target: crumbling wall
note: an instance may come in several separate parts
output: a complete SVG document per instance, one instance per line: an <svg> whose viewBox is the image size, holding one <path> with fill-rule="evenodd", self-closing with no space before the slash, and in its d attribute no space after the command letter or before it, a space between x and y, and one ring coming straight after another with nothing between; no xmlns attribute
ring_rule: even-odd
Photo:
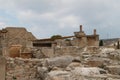
<svg viewBox="0 0 120 80"><path fill-rule="evenodd" d="M50 48L46 47L38 48L33 49L33 56L34 54L35 58L39 58L40 60L40 58L51 57L59 56L68 55L76 56L81 54L82 50L80 47L72 46L68 46L70 47L60 47Z"/></svg>
<svg viewBox="0 0 120 80"><path fill-rule="evenodd" d="M25 28L12 27L8 27L4 29L8 32L5 33L5 37L4 38L0 38L1 42L2 50L4 56L9 56L9 50L10 50L12 45L22 45L23 48L30 47L32 47L32 40L33 40L37 39L32 35L32 33L27 31Z"/></svg>
<svg viewBox="0 0 120 80"><path fill-rule="evenodd" d="M95 36L87 37L87 45L90 46L99 46L99 38L96 34L96 38Z"/></svg>
<svg viewBox="0 0 120 80"><path fill-rule="evenodd" d="M79 47L74 46L70 46L68 47L56 47L55 50L55 54L54 52L55 56L67 55L71 55L74 56L79 55L82 51L83 50Z"/></svg>
<svg viewBox="0 0 120 80"><path fill-rule="evenodd" d="M40 48L34 48L32 49L33 57L39 59L49 57L53 57L54 55L54 48L44 47Z"/></svg>
<svg viewBox="0 0 120 80"><path fill-rule="evenodd" d="M41 60L35 59L29 59L15 58L7 58L6 71L6 80L36 80L37 66L39 66L41 64Z"/></svg>
<svg viewBox="0 0 120 80"><path fill-rule="evenodd" d="M31 40L37 39L33 36L33 35L24 28L8 27L5 29L9 32L6 33L6 37L8 45L8 46L20 44L23 46L27 46L25 45Z"/></svg>

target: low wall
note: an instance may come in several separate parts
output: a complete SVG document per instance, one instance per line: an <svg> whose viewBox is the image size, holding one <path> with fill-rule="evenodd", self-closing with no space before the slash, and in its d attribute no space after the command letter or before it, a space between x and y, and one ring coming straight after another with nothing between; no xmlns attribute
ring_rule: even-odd
<svg viewBox="0 0 120 80"><path fill-rule="evenodd" d="M28 59L14 58L15 59L11 58L7 58L7 62L6 66L7 64L6 71L6 80L37 80L36 77L37 71L37 67L41 64L41 60L35 59Z"/></svg>
<svg viewBox="0 0 120 80"><path fill-rule="evenodd" d="M52 57L66 55L70 55L75 56L80 55L81 51L82 53L81 49L82 50L80 47L76 47L71 46L67 47L60 47L50 48L46 47L38 48L33 50L34 52L35 57L41 59L39 58L44 58L44 56L47 57Z"/></svg>
<svg viewBox="0 0 120 80"><path fill-rule="evenodd" d="M39 58L44 58L44 56L47 57L53 57L67 55L76 56L80 56L82 52L85 52L83 51L90 53L99 53L96 51L100 51L98 49L100 48L95 46L89 47L85 47L84 49L79 47L73 46L69 46L67 47L59 47L51 48L45 47L39 48L35 50L34 51L35 57L41 59Z"/></svg>
<svg viewBox="0 0 120 80"><path fill-rule="evenodd" d="M83 50L79 47L74 46L71 46L67 47L57 47L53 50L55 50L55 54L54 52L55 56L68 55L76 56L80 54L82 51Z"/></svg>

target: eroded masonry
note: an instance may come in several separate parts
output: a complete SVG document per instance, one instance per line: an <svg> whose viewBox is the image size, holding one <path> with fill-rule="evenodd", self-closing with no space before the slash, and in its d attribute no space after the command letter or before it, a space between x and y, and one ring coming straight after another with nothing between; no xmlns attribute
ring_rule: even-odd
<svg viewBox="0 0 120 80"><path fill-rule="evenodd" d="M34 35L33 36L31 32L28 32L25 28L9 27L0 30L0 71L3 73L0 73L0 80L120 80L120 50L116 49L114 45L110 46L99 46L99 36L96 31L96 29L94 29L92 34L91 35L87 35L83 30L81 24L80 26L80 30L77 32L73 32L75 33L71 36L66 36L54 39L49 38L43 39L36 39ZM117 44L115 43L117 42L113 43L111 44Z"/></svg>
<svg viewBox="0 0 120 80"><path fill-rule="evenodd" d="M29 32L24 28L7 27L7 28L1 30L0 33L0 40L1 40L0 44L1 44L0 48L1 48L0 50L1 54L5 56L16 57L31 57L32 59L33 55L32 57L33 52L32 54L32 49L37 48L35 49L41 48L39 49L44 48L45 48L51 51L50 52L49 54L48 52L48 56L50 53L54 54L52 53L56 54L55 53L54 49L57 47L71 47L78 46L79 48L83 48L87 46L99 46L99 36L96 32L96 30L94 30L92 35L86 35L84 31L82 29L82 25L80 25L80 31L78 32L74 32L74 36L67 36L53 40L51 38L45 39L37 39L33 36L31 32ZM70 40L67 40L68 39Z"/></svg>
<svg viewBox="0 0 120 80"><path fill-rule="evenodd" d="M36 47L53 47L60 46L58 47L71 46L77 46L83 48L81 47L92 46L99 46L99 36L96 32L96 30L95 28L92 35L86 35L84 31L82 29L82 25L80 25L80 31L78 32L74 32L74 36L66 36L59 39L53 40L49 38L47 39L34 40L33 42L33 46ZM65 39L71 39L69 41Z"/></svg>

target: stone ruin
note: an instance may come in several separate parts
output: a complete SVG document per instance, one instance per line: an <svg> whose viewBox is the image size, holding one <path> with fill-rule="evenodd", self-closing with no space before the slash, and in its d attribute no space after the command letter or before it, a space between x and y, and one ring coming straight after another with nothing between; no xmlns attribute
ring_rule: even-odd
<svg viewBox="0 0 120 80"><path fill-rule="evenodd" d="M78 32L74 32L74 36L66 36L59 38L58 38L54 40L50 38L45 39L41 39L33 40L33 52L35 52L34 56L38 58L47 57L51 57L65 55L69 55L67 54L74 56L79 54L79 51L80 53L82 49L86 47L98 47L99 45L99 36L96 32L96 30L95 28L92 35L86 35L84 31L82 29L82 25L80 25L80 31ZM41 54L43 55L38 55Z"/></svg>
<svg viewBox="0 0 120 80"><path fill-rule="evenodd" d="M80 31L78 32L74 32L74 36L67 36L54 40L49 39L51 38L45 39L37 39L29 32L24 28L18 28L8 27L4 29L0 30L0 41L1 39L0 46L0 53L1 51L0 60L0 71L3 73L0 73L0 80L120 80L120 50L115 48L107 47L101 46L103 47L99 47L99 36L96 32L96 30L95 29L92 35L86 35L82 29L82 27L80 24ZM66 39L70 39L71 40L66 40Z"/></svg>
<svg viewBox="0 0 120 80"><path fill-rule="evenodd" d="M11 56L12 58L12 54L15 54L17 58L18 56L17 55L21 53L19 53L20 51L25 53L25 50L31 48L32 48L32 41L36 39L32 34L32 33L27 31L26 29L21 27L22 28L12 27L7 27L7 28L0 30L0 54L4 56ZM29 53L29 51L26 52Z"/></svg>
<svg viewBox="0 0 120 80"><path fill-rule="evenodd" d="M9 56L14 58L17 57L29 58L36 57L36 54L33 54L35 53L33 52L38 53L37 58L41 53L43 56L40 57L46 56L47 57L55 56L52 54L59 55L63 54L72 53L74 56L74 53L79 52L79 48L83 48L87 46L99 46L99 36L96 32L96 30L93 31L95 32L91 35L86 35L82 29L82 25L80 25L80 31L78 32L74 32L74 36L67 36L57 39L53 40L49 38L47 39L37 39L33 36L31 32L29 32L24 28L8 27L4 29L1 30L0 33L1 38L0 36L1 43L0 41L1 46L0 49L0 54L4 56ZM72 51L72 49L75 49L75 51ZM78 46L78 50L77 48Z"/></svg>
<svg viewBox="0 0 120 80"><path fill-rule="evenodd" d="M92 35L86 35L84 31L82 29L82 25L80 25L80 31L78 32L74 32L74 36L67 36L53 40L49 38L47 39L38 39L33 41L33 46L36 47L56 47L57 46L62 47L67 46L65 47L70 46L77 46L81 48L88 46L99 46L99 36L96 32L96 29L94 29L94 31Z"/></svg>

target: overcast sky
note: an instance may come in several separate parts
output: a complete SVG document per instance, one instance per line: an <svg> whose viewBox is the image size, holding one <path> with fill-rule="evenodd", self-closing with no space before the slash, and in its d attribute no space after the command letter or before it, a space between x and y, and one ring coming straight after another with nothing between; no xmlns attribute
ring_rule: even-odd
<svg viewBox="0 0 120 80"><path fill-rule="evenodd" d="M29 31L33 33L37 38L47 38L53 36L51 35L59 34L63 36L66 36L73 35L74 30L75 31L79 31L79 25L82 24L85 32L88 34L92 34L93 33L93 29L97 29L97 31L100 36L100 38L111 38L120 37L120 0L0 0L0 27L1 29L9 26L16 27L24 27Z"/></svg>

